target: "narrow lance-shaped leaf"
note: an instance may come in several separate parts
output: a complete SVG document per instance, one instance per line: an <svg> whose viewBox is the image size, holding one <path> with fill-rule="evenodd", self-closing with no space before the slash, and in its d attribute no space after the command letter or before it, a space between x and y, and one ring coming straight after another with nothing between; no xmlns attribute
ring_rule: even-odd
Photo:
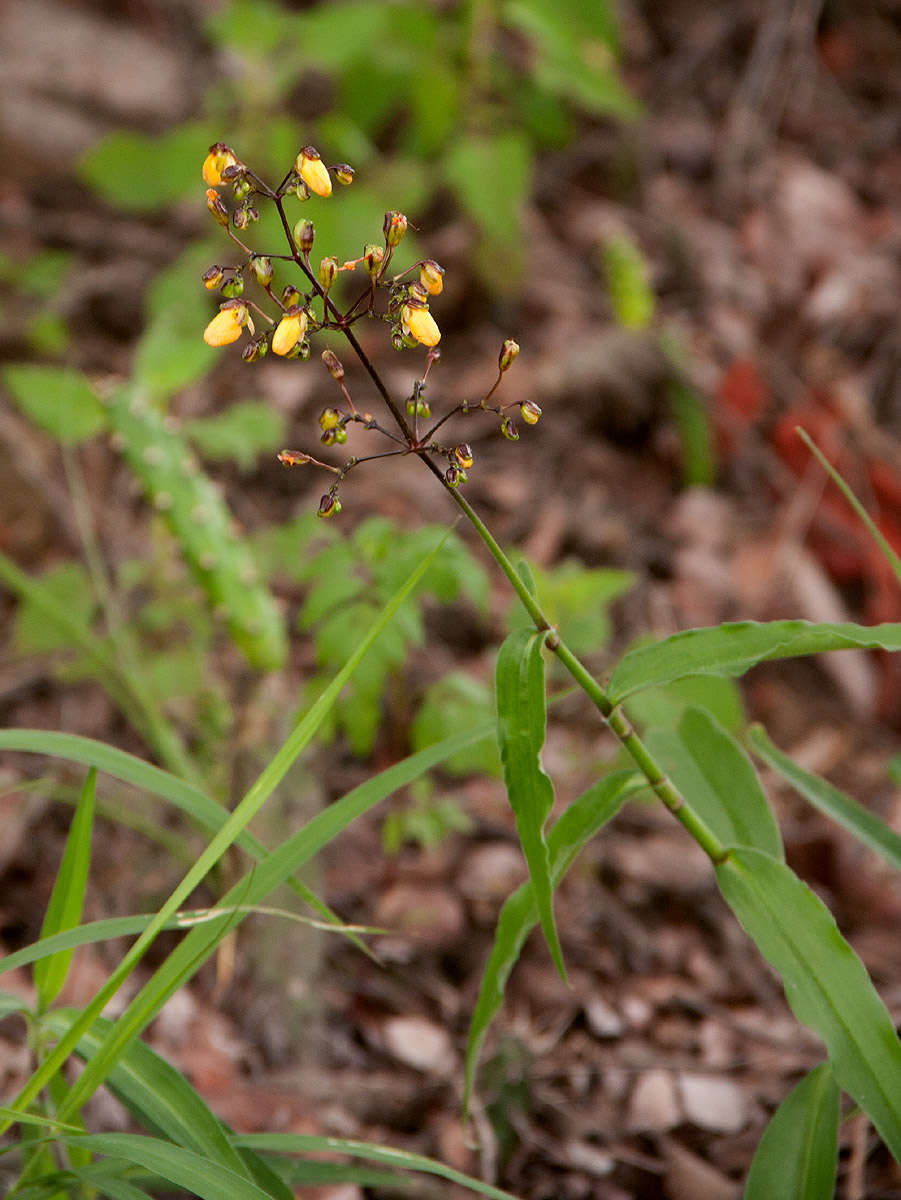
<svg viewBox="0 0 901 1200"><path fill-rule="evenodd" d="M724 844L751 846L782 860L784 856L779 829L751 762L741 748L712 715L702 708L689 706L682 715L677 730L653 728L646 733L644 740L647 747L683 794L691 799L692 806Z"/></svg>
<svg viewBox="0 0 901 1200"><path fill-rule="evenodd" d="M41 932L43 938L75 928L80 923L89 870L96 786L96 769L91 768L83 785L70 827L65 848ZM63 950L35 964L34 979L40 1010L46 1010L53 1003L65 983L72 957L72 950Z"/></svg>
<svg viewBox="0 0 901 1200"><path fill-rule="evenodd" d="M544 828L553 806L553 787L540 762L540 752L545 740L546 718L546 699L542 650L545 634L520 629L511 634L502 645L497 662L497 685L498 741L507 791L533 887L540 920L553 959L562 979L566 978L562 953L553 917L552 890Z"/></svg>
<svg viewBox="0 0 901 1200"><path fill-rule="evenodd" d="M824 1039L837 1082L866 1112L894 1156L901 1162L901 1045L889 1015L859 958L840 934L832 916L815 894L785 865L752 848L734 848L715 870L722 894L757 947L782 977L788 1002L797 1018Z"/></svg>
<svg viewBox="0 0 901 1200"><path fill-rule="evenodd" d="M829 1063L823 1063L807 1074L788 1095L771 1119L758 1145L747 1179L743 1200L832 1200L835 1194L840 1106L840 1092Z"/></svg>
<svg viewBox="0 0 901 1200"><path fill-rule="evenodd" d="M608 696L615 706L637 691L692 675L739 676L763 661L852 648L879 649L894 651L901 649L901 623L888 623L870 627L847 623L813 623L801 620L783 620L766 623L752 622L726 623L719 626L685 631L651 644L641 646L627 653L614 670L609 683Z"/></svg>
<svg viewBox="0 0 901 1200"><path fill-rule="evenodd" d="M466 1056L464 1098L464 1109L468 1108L482 1047L487 1031L502 1005L506 983L529 934L538 922L538 912L531 880L527 881L508 897L500 912L491 953L483 973L477 1003L471 1020ZM647 784L631 769L606 776L581 795L560 817L548 833L547 842L552 886L556 887L585 843L617 813L626 799Z"/></svg>
<svg viewBox="0 0 901 1200"><path fill-rule="evenodd" d="M775 746L761 725L750 729L748 738L756 753L817 809L840 824L860 841L878 853L897 870L901 871L901 836L859 803L820 777L803 769Z"/></svg>

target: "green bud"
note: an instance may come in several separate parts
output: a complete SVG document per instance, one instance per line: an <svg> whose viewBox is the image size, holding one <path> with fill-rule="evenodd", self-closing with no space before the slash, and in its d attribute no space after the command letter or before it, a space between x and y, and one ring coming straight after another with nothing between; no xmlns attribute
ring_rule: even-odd
<svg viewBox="0 0 901 1200"><path fill-rule="evenodd" d="M519 434L514 422L508 417L504 417L501 428L503 436L509 440L514 441L519 440Z"/></svg>
<svg viewBox="0 0 901 1200"><path fill-rule="evenodd" d="M318 277L320 285L327 291L331 288L338 274L338 261L336 257L332 256L327 256L321 260L318 270Z"/></svg>
<svg viewBox="0 0 901 1200"><path fill-rule="evenodd" d="M315 235L315 230L313 222L305 219L301 219L295 225L293 231L293 236L301 252L308 253L313 247Z"/></svg>
<svg viewBox="0 0 901 1200"><path fill-rule="evenodd" d="M244 282L243 273L240 269L235 271L231 279L224 283L221 288L222 294L230 299L238 298L243 294L244 288Z"/></svg>
<svg viewBox="0 0 901 1200"><path fill-rule="evenodd" d="M445 480L449 487L455 488L459 485L461 473L458 468L451 464L446 471L444 476Z"/></svg>
<svg viewBox="0 0 901 1200"><path fill-rule="evenodd" d="M397 246L406 234L408 223L406 216L402 213L393 210L386 213L383 224L383 231L387 246L392 248Z"/></svg>
<svg viewBox="0 0 901 1200"><path fill-rule="evenodd" d="M322 430L326 431L335 429L341 423L341 415L338 410L331 408L325 408L319 417L319 423Z"/></svg>
<svg viewBox="0 0 901 1200"><path fill-rule="evenodd" d="M363 257L365 271L372 277L375 277L380 271L384 258L384 247L374 244L367 244L364 248Z"/></svg>
<svg viewBox="0 0 901 1200"><path fill-rule="evenodd" d="M253 255L250 261L250 267L258 284L262 287L267 287L271 284L273 277L273 268L269 256Z"/></svg>
<svg viewBox="0 0 901 1200"><path fill-rule="evenodd" d="M511 339L506 339L499 354L498 364L501 372L508 370L519 353L520 348L517 342Z"/></svg>
<svg viewBox="0 0 901 1200"><path fill-rule="evenodd" d="M346 186L352 183L355 173L353 168L348 164L339 164L333 168L335 176L339 183Z"/></svg>
<svg viewBox="0 0 901 1200"><path fill-rule="evenodd" d="M342 364L335 353L331 349L327 349L322 352L321 356L323 363L331 376L337 381L343 380L345 372ZM326 410L326 412L332 412L335 410Z"/></svg>

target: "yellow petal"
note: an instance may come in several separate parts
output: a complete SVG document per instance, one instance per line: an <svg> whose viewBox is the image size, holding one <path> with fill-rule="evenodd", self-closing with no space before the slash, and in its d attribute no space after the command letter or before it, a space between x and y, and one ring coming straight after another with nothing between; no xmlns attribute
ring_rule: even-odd
<svg viewBox="0 0 901 1200"><path fill-rule="evenodd" d="M302 337L306 328L306 316L301 312L283 316L275 330L272 336L271 349L276 355L285 356L291 352Z"/></svg>
<svg viewBox="0 0 901 1200"><path fill-rule="evenodd" d="M440 341L441 334L437 325L427 308L420 308L405 306L403 313L403 320L413 338L421 344L431 348Z"/></svg>
<svg viewBox="0 0 901 1200"><path fill-rule="evenodd" d="M298 173L303 181L312 192L321 197L328 197L332 191L332 183L328 170L318 157L314 158L302 153L298 156L297 165Z"/></svg>
<svg viewBox="0 0 901 1200"><path fill-rule="evenodd" d="M240 337L246 318L246 310L241 307L229 307L221 310L209 323L204 331L203 338L208 345L215 347L221 347L232 343Z"/></svg>
<svg viewBox="0 0 901 1200"><path fill-rule="evenodd" d="M216 143L210 149L202 167L202 177L209 186L218 186L222 181L222 173L227 167L237 164L237 159L229 147L221 143Z"/></svg>

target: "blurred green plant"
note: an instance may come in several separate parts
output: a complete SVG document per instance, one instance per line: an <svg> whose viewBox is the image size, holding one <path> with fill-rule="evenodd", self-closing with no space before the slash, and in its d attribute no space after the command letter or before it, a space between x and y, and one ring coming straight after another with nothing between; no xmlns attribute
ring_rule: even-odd
<svg viewBox="0 0 901 1200"><path fill-rule="evenodd" d="M23 322L25 339L31 350L38 354L53 356L63 353L68 349L71 339L68 323L60 305L60 293L71 271L73 259L71 252L59 249L46 249L37 252L23 261L17 261L5 255L0 255L0 285L9 291L4 303L10 313L15 312L17 320Z"/></svg>
<svg viewBox="0 0 901 1200"><path fill-rule="evenodd" d="M311 140L324 147L340 147L358 166L379 166L343 209L326 215L319 231L323 245L347 245L365 224L365 214L390 208L390 195L404 195L407 211L422 212L443 190L450 194L478 232L474 261L483 283L495 292L515 289L524 266L521 221L531 187L537 152L564 146L574 134L580 114L629 120L639 109L616 71L619 44L613 6L608 0L587 4L577 0L476 0L433 8L407 0L375 5L366 0L320 3L299 12L269 0L228 0L207 20L207 32L229 74L211 80L204 101L205 116L157 137L123 130L108 135L84 157L82 179L118 208L145 212L167 207L190 195L196 184L196 145L214 143L221 128L229 128L264 173L295 154L296 123L284 117L301 85L314 102L305 122Z"/></svg>

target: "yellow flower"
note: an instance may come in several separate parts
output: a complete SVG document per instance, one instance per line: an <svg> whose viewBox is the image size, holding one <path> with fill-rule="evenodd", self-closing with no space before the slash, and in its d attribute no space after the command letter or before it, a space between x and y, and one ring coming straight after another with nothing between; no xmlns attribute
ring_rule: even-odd
<svg viewBox="0 0 901 1200"><path fill-rule="evenodd" d="M246 305L238 301L234 301L222 306L219 312L209 323L204 331L203 337L205 342L212 347L221 347L232 343L240 337L243 329L247 323L249 315Z"/></svg>
<svg viewBox="0 0 901 1200"><path fill-rule="evenodd" d="M307 324L307 318L303 310L295 306L282 317L272 335L272 352L279 356L287 356L294 348L304 335Z"/></svg>
<svg viewBox="0 0 901 1200"><path fill-rule="evenodd" d="M238 160L231 148L220 142L211 146L202 168L202 176L207 185L214 186L222 184L222 173L227 167L236 165Z"/></svg>
<svg viewBox="0 0 901 1200"><path fill-rule="evenodd" d="M441 334L436 322L430 313L427 307L415 307L411 305L404 305L401 311L401 322L403 327L417 342L428 347L434 347L440 340Z"/></svg>
<svg viewBox="0 0 901 1200"><path fill-rule="evenodd" d="M298 174L310 191L321 197L328 197L332 191L332 183L328 170L322 162L319 153L312 146L306 146L297 156L295 167Z"/></svg>
<svg viewBox="0 0 901 1200"><path fill-rule="evenodd" d="M427 260L420 266L420 283L432 295L440 294L443 288L444 269L434 260Z"/></svg>

